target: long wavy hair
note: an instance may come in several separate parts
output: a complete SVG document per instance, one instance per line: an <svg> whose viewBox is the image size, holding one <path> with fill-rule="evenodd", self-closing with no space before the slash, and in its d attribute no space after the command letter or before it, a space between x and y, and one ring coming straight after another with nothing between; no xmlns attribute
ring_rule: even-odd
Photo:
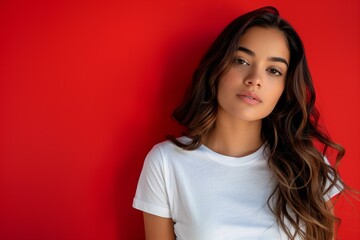
<svg viewBox="0 0 360 240"><path fill-rule="evenodd" d="M276 217L279 225L291 240L297 237L308 240L313 239L331 239L334 235L334 224L340 221L332 212L324 197L333 188L344 189L345 185L339 177L336 167L332 167L323 160L328 148L336 150L336 164L343 156L345 151L341 146L333 142L325 132L319 126L319 114L315 106L315 93L302 42L295 30L288 22L281 18L276 8L272 7L264 7L240 16L231 22L220 34L203 57L193 76L192 83L185 96L183 103L173 111L173 118L185 127L183 134L192 140L188 143L182 143L173 136L167 137L178 146L186 150L193 150L198 148L202 143L203 138L215 128L218 110L217 93L218 82L225 72L230 68L241 37L249 28L256 26L279 29L287 38L290 55L290 64L286 78L285 89L277 104L271 114L262 120L262 137L269 152L268 164L277 181L276 187L268 200L268 205Z"/></svg>

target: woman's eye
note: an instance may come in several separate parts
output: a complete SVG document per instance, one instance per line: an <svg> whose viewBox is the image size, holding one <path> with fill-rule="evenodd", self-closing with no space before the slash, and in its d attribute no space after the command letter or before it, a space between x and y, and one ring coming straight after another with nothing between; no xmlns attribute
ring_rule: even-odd
<svg viewBox="0 0 360 240"><path fill-rule="evenodd" d="M243 59L239 58L240 59L235 59L234 62L239 65L248 65L250 64Z"/></svg>
<svg viewBox="0 0 360 240"><path fill-rule="evenodd" d="M280 76L282 75L282 73L276 69L275 68L271 68L267 70L269 71L268 72L273 75Z"/></svg>

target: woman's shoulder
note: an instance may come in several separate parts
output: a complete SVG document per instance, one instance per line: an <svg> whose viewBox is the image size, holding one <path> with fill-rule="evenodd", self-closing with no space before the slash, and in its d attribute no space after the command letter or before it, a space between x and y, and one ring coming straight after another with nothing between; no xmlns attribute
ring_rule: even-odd
<svg viewBox="0 0 360 240"><path fill-rule="evenodd" d="M171 168L174 164L176 165L179 161L178 160L188 155L187 151L179 147L174 143L170 140L165 140L167 141L160 142L154 145L152 148L148 153L145 159L145 161L144 165L146 168L153 169L162 169L163 172L166 168ZM176 139L182 143L186 143L191 140L190 139L186 137L180 137Z"/></svg>
<svg viewBox="0 0 360 240"><path fill-rule="evenodd" d="M156 149L162 151L178 151L182 149L175 144L175 143L170 140L165 140L165 141L158 143L153 146L153 149ZM181 137L176 138L177 141L183 144L187 144L187 143L191 142L191 139L185 136L181 136Z"/></svg>

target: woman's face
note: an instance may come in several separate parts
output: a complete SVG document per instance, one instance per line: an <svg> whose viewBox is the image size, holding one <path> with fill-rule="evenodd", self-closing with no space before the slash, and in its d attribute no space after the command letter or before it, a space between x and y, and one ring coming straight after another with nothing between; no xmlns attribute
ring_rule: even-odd
<svg viewBox="0 0 360 240"><path fill-rule="evenodd" d="M238 49L234 55L234 59L230 68L221 78L219 82L217 97L219 105L219 117L225 117L243 121L260 121L271 113L279 99L285 87L285 81L290 60L290 55L286 38L280 30L272 28L252 27L246 31L244 35L240 38L238 45Z"/></svg>

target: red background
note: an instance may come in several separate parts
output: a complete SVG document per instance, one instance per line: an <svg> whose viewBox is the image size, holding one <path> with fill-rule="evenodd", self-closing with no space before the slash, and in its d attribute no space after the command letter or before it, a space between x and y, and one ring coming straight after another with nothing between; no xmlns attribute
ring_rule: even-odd
<svg viewBox="0 0 360 240"><path fill-rule="evenodd" d="M82 239L144 239L141 213L131 208L132 200L145 155L153 144L163 140L166 133L178 133L178 128L170 118L171 111L179 102L195 68L201 56L221 30L238 15L261 6L272 4L294 25L303 39L318 95L318 105L332 138L346 147L347 153L341 165L341 174L346 183L360 190L359 161L360 110L359 106L360 26L360 4L359 0L343 1L245 1L233 0L165 1L134 1L1 1L0 6L0 238L5 240L26 239L59 239L63 240ZM342 198L337 206L337 212L343 218L338 239L360 239L360 203L354 200L349 203Z"/></svg>

